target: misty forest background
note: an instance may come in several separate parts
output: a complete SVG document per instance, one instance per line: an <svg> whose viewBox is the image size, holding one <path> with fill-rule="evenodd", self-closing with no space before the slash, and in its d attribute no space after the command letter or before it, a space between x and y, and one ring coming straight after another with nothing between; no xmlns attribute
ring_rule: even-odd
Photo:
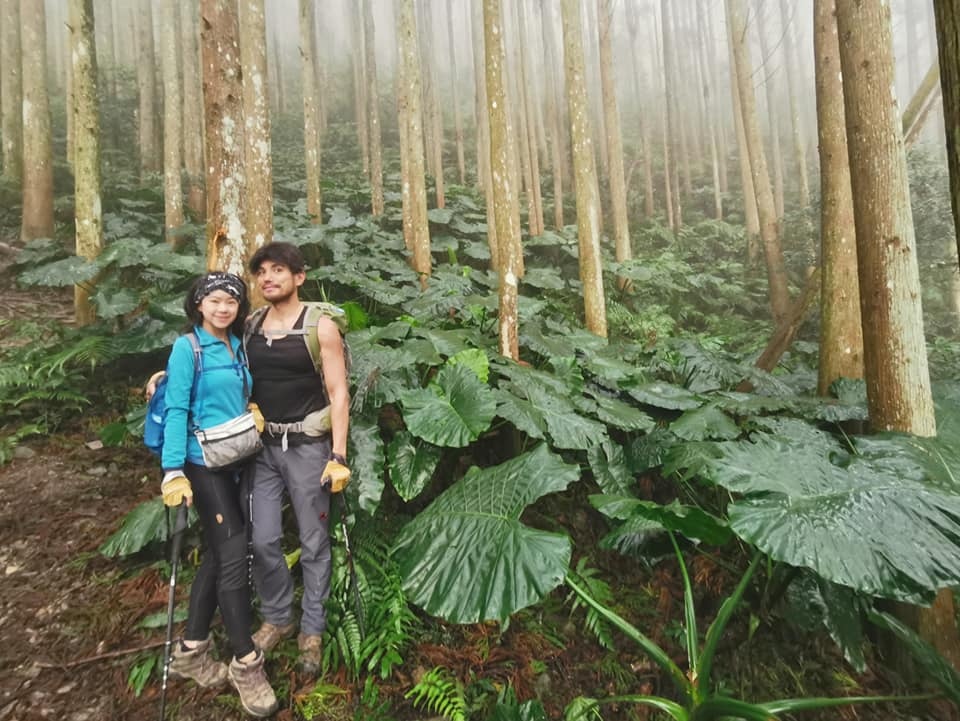
<svg viewBox="0 0 960 721"><path fill-rule="evenodd" d="M960 641L953 591L960 583L960 280L953 198L960 198L960 4L954 0L336 0L0 0L0 251L5 259L4 292L18 310L0 319L0 462L21 463L55 437L79 445L93 436L142 464L143 472L97 555L129 578L156 568L168 536L161 502L152 489L153 460L141 448L142 380L162 363L182 324L182 293L204 267L243 273L249 255L270 239L300 244L310 264L304 298L334 300L348 312L353 359L348 519L358 568L359 598L351 592L339 528L323 680L305 687L283 681L277 690L291 718L409 719L417 710L455 719L601 719L838 718L835 706L857 703L862 718L955 718L960 697ZM155 693L160 657L152 650L109 662L124 668L130 700ZM271 677L289 678L292 653L271 660ZM195 700L200 710L232 703L209 695ZM145 638L165 622L144 613Z"/></svg>

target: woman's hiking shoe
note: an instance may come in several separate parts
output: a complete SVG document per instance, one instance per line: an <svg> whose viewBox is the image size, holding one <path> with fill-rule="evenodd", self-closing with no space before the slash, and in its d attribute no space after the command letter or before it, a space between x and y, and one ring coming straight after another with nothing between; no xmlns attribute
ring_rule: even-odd
<svg viewBox="0 0 960 721"><path fill-rule="evenodd" d="M225 683L227 679L227 669L225 664L214 659L211 654L211 640L209 637L193 648L184 647L182 639L176 642L172 651L169 669L169 674L172 678L191 679L200 686L209 688L219 686Z"/></svg>
<svg viewBox="0 0 960 721"><path fill-rule="evenodd" d="M249 714L255 717L267 717L274 713L278 706L276 696L266 676L264 669L264 661L265 657L262 651L258 651L256 657L248 663L243 663L234 658L229 666L228 675L231 682L238 692L242 706Z"/></svg>
<svg viewBox="0 0 960 721"><path fill-rule="evenodd" d="M313 635L301 633L298 637L298 644L300 653L299 662L303 672L312 675L317 674L320 668L322 659L322 640L320 635Z"/></svg>
<svg viewBox="0 0 960 721"><path fill-rule="evenodd" d="M292 623L278 626L268 622L264 622L258 630L253 634L252 639L255 645L264 652L269 652L275 648L279 642L291 637L296 629L295 623Z"/></svg>

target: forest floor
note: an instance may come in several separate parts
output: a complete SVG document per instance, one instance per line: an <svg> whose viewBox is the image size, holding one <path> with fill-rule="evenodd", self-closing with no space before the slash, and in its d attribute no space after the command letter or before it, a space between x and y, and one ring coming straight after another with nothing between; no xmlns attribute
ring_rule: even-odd
<svg viewBox="0 0 960 721"><path fill-rule="evenodd" d="M152 678L138 698L128 686L128 677L135 660L160 652L165 631L138 627L144 616L165 611L169 586L161 564L132 566L100 555L97 549L132 508L158 493L156 461L140 448L100 448L94 443L99 420L95 413L57 436L28 439L0 474L0 721L97 721L158 718L160 684ZM488 679L496 688L511 683L522 699L536 693L542 699L551 719L562 719L564 706L577 695L599 696L660 691L651 666L624 639L615 653L604 651L582 627L582 618L570 619L568 606L555 605L561 612L529 624L516 623L496 639L490 626L451 627L444 644L420 643L409 649L390 681L379 681L380 701L390 701L390 710L381 718L424 719L404 697L419 672L442 664L464 678ZM889 679L874 675L855 677L828 641L793 634L773 622L724 651L716 664L731 692L749 697L884 694L895 690ZM168 718L188 721L246 719L230 690L203 690L190 683L174 681L168 691ZM800 717L813 720L914 721L957 721L956 709L947 705L884 705L842 708ZM659 616L658 639L683 617L679 580L673 573L647 573L617 581L625 587L639 584L649 589L650 616ZM300 677L282 652L269 658L268 673L275 684L284 686L284 704L274 718L286 721L300 719L291 700L312 687L314 680ZM69 299L37 296L8 289L3 292L0 317L44 313L68 319ZM326 680L348 691L342 713L317 718L369 721L352 712L363 686L336 675ZM605 721L658 719L634 706L609 706L602 710ZM178 599L185 600L187 583L178 584Z"/></svg>

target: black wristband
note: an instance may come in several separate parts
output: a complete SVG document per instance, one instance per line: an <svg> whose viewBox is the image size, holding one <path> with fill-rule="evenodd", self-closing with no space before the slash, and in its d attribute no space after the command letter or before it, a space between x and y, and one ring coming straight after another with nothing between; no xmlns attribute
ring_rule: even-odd
<svg viewBox="0 0 960 721"><path fill-rule="evenodd" d="M343 455L336 453L331 453L331 459L336 462L342 465L346 465L346 459Z"/></svg>

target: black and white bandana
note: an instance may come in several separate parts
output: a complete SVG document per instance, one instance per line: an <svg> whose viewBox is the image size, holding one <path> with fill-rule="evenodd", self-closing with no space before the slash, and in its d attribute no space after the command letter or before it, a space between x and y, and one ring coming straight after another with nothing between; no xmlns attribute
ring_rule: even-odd
<svg viewBox="0 0 960 721"><path fill-rule="evenodd" d="M246 286L243 280L235 274L223 272L210 272L203 277L194 294L193 301L198 306L206 296L215 291L221 290L227 293L238 301L242 303L246 295Z"/></svg>

